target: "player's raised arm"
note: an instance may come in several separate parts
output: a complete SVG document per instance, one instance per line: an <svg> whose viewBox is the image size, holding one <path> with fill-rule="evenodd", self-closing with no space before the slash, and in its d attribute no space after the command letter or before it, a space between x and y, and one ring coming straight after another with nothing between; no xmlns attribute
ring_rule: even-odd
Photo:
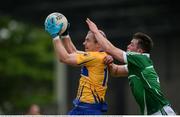
<svg viewBox="0 0 180 117"><path fill-rule="evenodd" d="M69 54L64 47L63 43L62 42L59 38L59 33L62 32L63 28L63 25L66 23L61 21L58 21L60 17L62 20L62 14L57 13L53 13L51 14L46 18L45 23L45 29L50 35L52 37L55 51L58 58L61 62L71 65L77 65L76 54L76 53Z"/></svg>
<svg viewBox="0 0 180 117"><path fill-rule="evenodd" d="M63 44L68 53L72 53L77 52L77 50L73 43L72 44L71 38L69 34L70 23L69 22L66 30L66 31L60 35L61 40L62 38Z"/></svg>
<svg viewBox="0 0 180 117"><path fill-rule="evenodd" d="M107 53L111 55L115 58L122 62L124 62L124 53L126 53L122 50L116 47L102 35L99 31L95 23L91 21L91 20L87 18L87 19L86 21L89 27L89 28L94 34L98 42Z"/></svg>
<svg viewBox="0 0 180 117"><path fill-rule="evenodd" d="M64 37L66 38L62 39L64 47L65 47L68 53L73 53L77 52L77 50L73 43L72 43L70 35L69 37Z"/></svg>
<svg viewBox="0 0 180 117"><path fill-rule="evenodd" d="M77 53L73 53L69 54L64 47L62 41L57 37L58 38L54 38L53 41L54 48L57 56L60 62L61 62L71 65L77 65L76 54Z"/></svg>

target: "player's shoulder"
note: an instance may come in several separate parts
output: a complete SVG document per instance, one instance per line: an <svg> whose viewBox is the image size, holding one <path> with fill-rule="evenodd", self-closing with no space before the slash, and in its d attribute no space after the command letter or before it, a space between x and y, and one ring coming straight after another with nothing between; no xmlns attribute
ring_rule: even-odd
<svg viewBox="0 0 180 117"><path fill-rule="evenodd" d="M129 55L139 55L141 54L137 52L127 51L126 54Z"/></svg>
<svg viewBox="0 0 180 117"><path fill-rule="evenodd" d="M87 52L90 54L88 55L94 58L96 58L96 60L98 60L102 61L105 57L106 55L107 57L107 53L105 52Z"/></svg>
<svg viewBox="0 0 180 117"><path fill-rule="evenodd" d="M150 57L150 54L148 53L141 53L128 51L128 52L125 53L128 55L133 55L141 57Z"/></svg>
<svg viewBox="0 0 180 117"><path fill-rule="evenodd" d="M108 55L106 52L102 51L97 51L93 52L86 52L89 53L91 55L97 56Z"/></svg>
<svg viewBox="0 0 180 117"><path fill-rule="evenodd" d="M77 56L79 56L85 58L92 58L93 57L91 53L82 51L78 51L76 52Z"/></svg>
<svg viewBox="0 0 180 117"><path fill-rule="evenodd" d="M98 58L98 56L102 55L98 52L88 52L80 51L76 53L80 56L82 56L88 58L88 57L93 58Z"/></svg>
<svg viewBox="0 0 180 117"><path fill-rule="evenodd" d="M87 58L91 57L90 58L102 59L106 56L109 55L105 52L102 51L98 52L100 51L89 52L79 51L77 52L78 56L82 56Z"/></svg>

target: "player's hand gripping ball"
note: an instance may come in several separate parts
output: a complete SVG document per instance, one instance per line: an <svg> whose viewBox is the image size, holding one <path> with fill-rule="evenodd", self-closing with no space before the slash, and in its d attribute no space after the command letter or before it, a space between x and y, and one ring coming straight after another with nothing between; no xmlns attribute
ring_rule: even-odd
<svg viewBox="0 0 180 117"><path fill-rule="evenodd" d="M63 14L56 12L49 14L45 20L44 26L45 24L45 29L52 37L53 38L59 35L60 33L60 35L66 31L68 24L67 18L63 15Z"/></svg>

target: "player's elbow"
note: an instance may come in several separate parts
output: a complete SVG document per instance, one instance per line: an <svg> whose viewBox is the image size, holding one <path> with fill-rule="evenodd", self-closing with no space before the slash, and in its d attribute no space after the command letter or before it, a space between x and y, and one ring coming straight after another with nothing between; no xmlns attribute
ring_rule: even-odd
<svg viewBox="0 0 180 117"><path fill-rule="evenodd" d="M65 60L67 60L67 56L58 56L59 62L64 63L68 62Z"/></svg>
<svg viewBox="0 0 180 117"><path fill-rule="evenodd" d="M59 62L66 64L70 64L69 63L67 59L61 59L63 58L59 59Z"/></svg>
<svg viewBox="0 0 180 117"><path fill-rule="evenodd" d="M60 56L58 57L60 62L61 62L68 65L77 65L76 54L67 54L63 56Z"/></svg>
<svg viewBox="0 0 180 117"><path fill-rule="evenodd" d="M59 57L59 62L64 63L65 63L65 60L60 58Z"/></svg>

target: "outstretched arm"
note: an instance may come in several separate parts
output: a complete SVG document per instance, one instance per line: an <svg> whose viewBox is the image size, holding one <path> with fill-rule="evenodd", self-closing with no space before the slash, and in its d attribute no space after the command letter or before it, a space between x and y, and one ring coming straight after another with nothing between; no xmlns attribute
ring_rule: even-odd
<svg viewBox="0 0 180 117"><path fill-rule="evenodd" d="M56 21L56 17L51 16L47 18L46 19L44 25L45 25L45 29L50 35L53 39L53 43L56 54L60 62L61 62L71 65L77 65L76 53L73 53L69 54L66 49L65 49L63 44L59 37L59 33L62 29L63 25L63 23L57 24ZM68 35L68 33L66 29L66 33L60 35L63 36Z"/></svg>
<svg viewBox="0 0 180 117"><path fill-rule="evenodd" d="M68 23L67 28L64 33L63 33L59 35L62 40L63 43L65 48L66 49L68 53L73 53L77 51L77 50L73 43L72 43L70 35L69 36L70 23Z"/></svg>
<svg viewBox="0 0 180 117"><path fill-rule="evenodd" d="M109 64L108 67L109 70L111 75L115 77L127 77L128 76L128 72L127 67L126 65L117 65L113 63L111 64Z"/></svg>
<svg viewBox="0 0 180 117"><path fill-rule="evenodd" d="M77 50L75 46L72 41L70 36L68 37L69 36L62 38L64 39L61 38L62 41L64 46L68 53L76 53L74 52L78 53L82 53L84 51Z"/></svg>
<svg viewBox="0 0 180 117"><path fill-rule="evenodd" d="M101 34L98 29L95 23L93 22L89 19L86 20L86 21L89 27L89 28L94 34L98 42L107 53L111 55L118 60L124 63L124 58L125 52L122 50L116 47Z"/></svg>
<svg viewBox="0 0 180 117"><path fill-rule="evenodd" d="M109 73L110 71L111 76L118 77L124 77L128 76L128 72L127 65L117 65L112 62L114 61L112 56L108 55L104 58L104 62L108 67Z"/></svg>

